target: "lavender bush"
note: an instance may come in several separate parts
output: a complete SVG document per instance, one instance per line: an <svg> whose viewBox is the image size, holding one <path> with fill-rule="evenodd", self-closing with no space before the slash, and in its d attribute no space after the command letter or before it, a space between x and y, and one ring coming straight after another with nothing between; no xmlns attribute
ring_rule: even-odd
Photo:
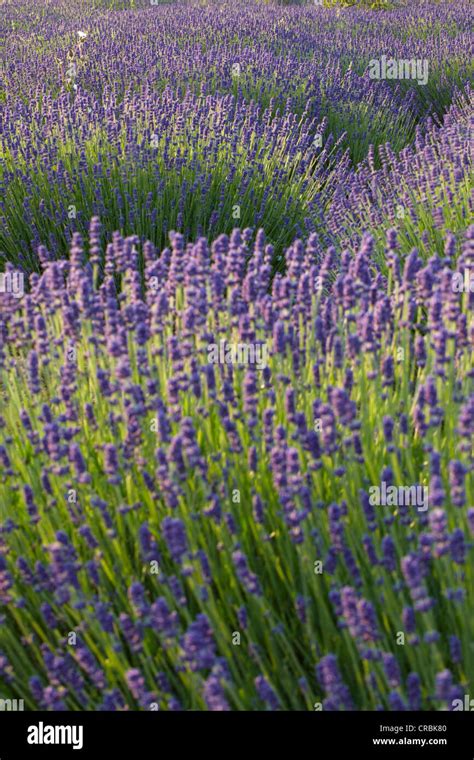
<svg viewBox="0 0 474 760"><path fill-rule="evenodd" d="M44 0L25 4L8 1L2 6L6 61L0 74L0 97L3 102L0 117L0 254L32 270L38 244L46 244L57 256L66 255L74 229L86 234L89 217L99 215L108 229L139 235L163 248L170 229L180 230L189 241L204 233L210 238L239 226L265 227L269 239L282 250L295 238L316 231L327 241L327 224L323 219L349 157L356 166L373 146L375 164L379 161L377 148L388 142L395 153L412 141L417 125L423 134L429 117L437 118L451 104L455 88L463 92L471 72L470 4L428 6L422 16L411 9L376 13L360 9L272 8L234 4L153 6L143 1L127 12L98 10L91 2L74 3L56 0L40 13ZM370 61L385 55L398 59L423 59L429 63L429 78L425 87L412 80L370 79ZM335 178L331 161L345 151Z"/></svg>

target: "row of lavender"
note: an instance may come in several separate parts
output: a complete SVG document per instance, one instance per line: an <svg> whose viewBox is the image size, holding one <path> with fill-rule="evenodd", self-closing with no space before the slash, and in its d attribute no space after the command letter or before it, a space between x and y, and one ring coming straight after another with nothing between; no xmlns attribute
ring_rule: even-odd
<svg viewBox="0 0 474 760"><path fill-rule="evenodd" d="M31 276L31 292L21 304L3 301L2 398L2 446L1 673L4 690L34 708L253 709L269 708L300 709L447 709L470 692L473 674L473 559L474 295L456 275L474 269L474 228L466 229L463 245L448 233L443 254L424 263L414 249L401 267L395 229L388 230L384 254L390 270L385 278L375 263L381 252L368 234L358 251L328 249L321 259L312 243L295 242L286 254L287 274L275 276L269 293L273 248L248 230L186 246L180 233L171 234L171 247L158 254L153 245L115 234L105 251L100 249L100 221L92 219L87 254L77 233L68 260L54 261L40 248L42 274ZM402 495L415 488L412 502Z"/></svg>
<svg viewBox="0 0 474 760"><path fill-rule="evenodd" d="M317 232L327 245L334 215L334 188L353 184L348 158L357 165L371 149L376 167L382 164L377 149L388 142L395 153L413 140L417 124L422 136L428 115L443 114L458 90L464 92L471 72L470 4L427 5L421 14L407 8L376 14L356 9L337 10L221 5L205 8L195 5L153 7L144 2L132 12L92 11L88 2L72 7L65 1L23 3L5 2L0 23L5 34L5 62L0 71L0 254L30 271L36 266L36 246L43 243L59 256L66 255L75 228L86 234L90 216L99 215L107 229L140 236L164 247L169 229L180 230L189 241L204 233L210 239L237 226L264 227L270 240L282 251L296 237ZM397 60L422 61L428 68L427 82L371 78L369 61L389 55Z"/></svg>

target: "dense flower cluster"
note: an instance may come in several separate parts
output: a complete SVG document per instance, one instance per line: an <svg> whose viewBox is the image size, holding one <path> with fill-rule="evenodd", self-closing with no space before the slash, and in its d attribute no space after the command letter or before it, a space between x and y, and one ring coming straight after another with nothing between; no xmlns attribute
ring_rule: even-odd
<svg viewBox="0 0 474 760"><path fill-rule="evenodd" d="M321 699L326 709L383 708L420 701L426 709L447 701L470 674L470 607L473 592L464 571L472 556L474 347L474 293L454 293L450 285L455 268L474 267L474 228L466 229L463 243L448 238L449 255L423 261L415 249L404 262L399 261L396 230L387 230L388 277L380 271L374 238L366 234L358 250L315 252L313 238L295 242L286 253L286 272L270 281L272 250L262 232L235 229L231 236L185 245L182 234L171 233L171 246L159 254L152 244L114 234L112 243L90 255L101 223L92 219L89 251L76 233L69 259L54 260L43 250L41 275L30 275L31 291L20 305L3 297L2 384L9 392L2 404L2 503L8 516L2 523L1 592L4 630L22 630L26 653L8 684L35 706L76 707L83 703L103 709L132 703L222 709L257 706L301 708ZM371 504L369 488L382 482L397 485L419 483L430 488L430 510ZM265 367L208 362L209 346L219 341L266 344L269 358ZM3 635L5 666L17 657L12 639ZM308 680L308 690L294 691L300 678ZM364 685L365 662L370 669L370 688ZM400 631L406 638L405 647L396 643Z"/></svg>
<svg viewBox="0 0 474 760"><path fill-rule="evenodd" d="M407 250L416 245L424 256L428 257L432 249L443 251L445 229L456 232L474 215L474 199L472 193L472 138L474 127L474 114L472 106L472 91L468 85L466 98L454 103L446 114L442 126L438 126L427 119L425 133L418 127L414 144L395 154L390 145L380 146L379 151L382 166L377 170L374 165L374 151L370 149L367 157L355 170L346 173L344 180L335 191L328 220L328 228L337 239L343 241L360 238L361 232L367 229L374 230L388 222L400 226L403 232L403 249Z"/></svg>

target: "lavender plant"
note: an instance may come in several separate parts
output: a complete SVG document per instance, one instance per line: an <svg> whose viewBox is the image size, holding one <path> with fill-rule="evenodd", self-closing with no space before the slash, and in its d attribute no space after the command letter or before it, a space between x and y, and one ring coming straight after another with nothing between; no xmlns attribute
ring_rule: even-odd
<svg viewBox="0 0 474 760"><path fill-rule="evenodd" d="M401 270L395 229L387 230L388 279L379 272L375 239L366 235L359 250L316 254L313 236L288 248L285 275L276 275L269 291L272 251L261 230L253 241L249 229L219 236L209 248L204 238L186 246L180 233L171 234L171 247L158 254L153 245L116 234L104 252L99 245L99 220L92 219L88 257L77 233L68 260L52 260L41 250L42 274L30 276L31 288L19 312L14 298L3 302L2 399L2 651L5 689L37 708L159 708L306 709L319 702L327 709L389 709L395 694L408 705L414 673L418 676L423 709L440 708L472 682L470 607L474 591L468 566L472 549L473 293L452 290L454 272L473 265L473 228L467 229L461 249L449 236L446 256L423 261L414 249ZM407 504L373 506L369 494L378 483L399 486L416 483L429 488L429 511ZM210 362L210 347L220 343L267 345L268 364ZM435 678L448 669L452 685L442 698L435 690Z"/></svg>

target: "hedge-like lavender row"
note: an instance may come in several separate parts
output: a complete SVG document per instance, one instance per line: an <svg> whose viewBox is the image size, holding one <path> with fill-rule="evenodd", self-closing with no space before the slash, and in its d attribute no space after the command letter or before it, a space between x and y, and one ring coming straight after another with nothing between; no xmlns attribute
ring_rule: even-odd
<svg viewBox="0 0 474 760"><path fill-rule="evenodd" d="M5 194L1 202L3 231L0 237L8 258L31 271L38 259L29 252L29 238L36 246L45 242L57 257L66 250L74 228L87 226L85 215L91 208L98 212L107 229L134 229L139 237L163 245L170 229L179 228L188 237L242 221L247 226L265 226L275 243L284 243L290 230L323 229L322 219L334 186L342 182L349 162L331 136L326 136L327 120L320 123L306 115L301 119L290 112L281 117L230 95L198 97L188 94L183 100L167 90L162 95L133 93L123 99L124 118L116 119L113 95L100 107L86 94L63 95L46 114L40 103L33 103L27 115L23 107L18 120L5 108L6 169L3 177ZM29 132L22 140L15 139L19 124ZM315 143L315 135L321 135L321 143ZM16 243L25 234L20 246Z"/></svg>
<svg viewBox="0 0 474 760"><path fill-rule="evenodd" d="M363 230L371 229L383 241L384 226L395 223L400 231L400 245L405 254L415 245L426 259L433 250L442 255L445 229L456 233L464 228L467 221L474 217L474 199L472 191L473 172L472 153L474 130L474 117L471 88L467 87L466 95L456 98L445 116L442 126L430 122L424 135L419 127L414 144L396 154L389 145L379 147L381 169L375 169L375 151L371 147L367 157L357 168L346 173L343 181L334 191L330 209L326 216L329 233L343 243L360 238ZM382 257L379 264L385 265Z"/></svg>
<svg viewBox="0 0 474 760"><path fill-rule="evenodd" d="M186 246L180 233L171 234L171 247L158 255L152 244L116 235L103 252L98 219L92 220L88 247L76 233L68 260L54 261L40 248L42 274L31 276L31 293L20 303L3 299L1 494L2 522L0 666L4 693L24 698L29 708L80 709L319 709L447 709L473 687L473 568L474 294L458 285L454 274L474 267L474 228L466 229L462 242L447 234L444 255L423 263L415 249L400 266L396 231L389 228L384 252L366 235L358 251L328 249L321 259L311 236L305 245L297 240L286 253L286 275L277 274L269 292L272 252L261 230L254 241L249 229L216 238L210 250L204 238ZM373 488L428 488L429 501L374 506ZM386 279L375 264L383 253L390 268Z"/></svg>
<svg viewBox="0 0 474 760"><path fill-rule="evenodd" d="M472 72L469 3L426 6L423 22L409 7L375 14L361 9L270 8L254 5L204 7L189 5L153 7L143 2L125 13L92 9L89 2L71 5L65 0L55 0L44 7L43 0L23 4L8 1L1 7L6 62L0 70L0 254L30 269L35 265L37 245L43 243L60 256L66 255L75 228L86 234L89 217L99 215L108 230L137 235L164 247L169 229L179 230L191 241L203 233L210 239L239 225L265 228L269 239L282 250L297 236L308 235L317 229L324 242L329 232L324 216L332 202L332 188L344 181L322 169L335 142L357 163L365 158L372 144L377 163L377 147L389 143L395 153L408 144L431 111L441 116L458 88L463 91ZM369 62L384 55L406 60L426 60L430 69L427 83L421 87L416 80L396 82L369 78ZM321 167L313 182L314 163ZM210 111L216 114L210 125L207 120ZM342 173L348 157L337 168Z"/></svg>

